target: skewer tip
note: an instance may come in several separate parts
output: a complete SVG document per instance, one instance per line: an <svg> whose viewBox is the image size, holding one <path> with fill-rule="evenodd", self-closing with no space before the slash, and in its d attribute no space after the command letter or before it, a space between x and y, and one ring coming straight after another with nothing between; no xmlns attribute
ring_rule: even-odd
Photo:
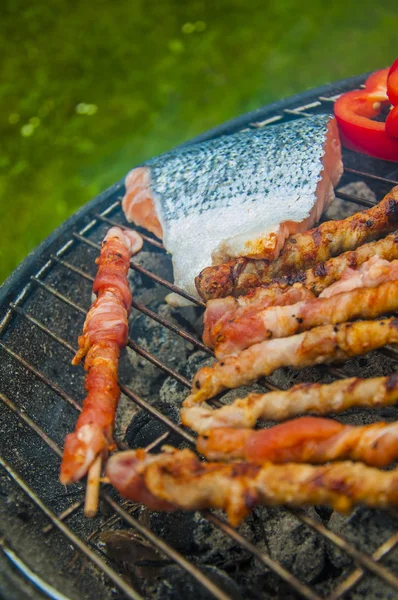
<svg viewBox="0 0 398 600"><path fill-rule="evenodd" d="M100 479L102 464L102 457L98 455L90 467L87 478L87 485L85 501L84 513L86 517L91 518L95 517L98 511L99 499L99 495Z"/></svg>

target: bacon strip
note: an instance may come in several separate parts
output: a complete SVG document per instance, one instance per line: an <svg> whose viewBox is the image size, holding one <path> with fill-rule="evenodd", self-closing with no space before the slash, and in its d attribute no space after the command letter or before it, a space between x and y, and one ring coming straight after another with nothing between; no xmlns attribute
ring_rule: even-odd
<svg viewBox="0 0 398 600"><path fill-rule="evenodd" d="M398 458L398 422L388 424L383 422L358 427L341 424L334 420L315 417L302 417L270 428L256 431L249 429L232 429L228 428L212 429L199 438L197 442L197 450L210 460L224 460L241 459L261 464L268 461L275 463L297 462L320 463L344 459L362 462L371 466L381 467L386 466Z"/></svg>
<svg viewBox="0 0 398 600"><path fill-rule="evenodd" d="M306 300L314 298L314 294L309 290L300 284L289 285L276 283L270 286L254 288L246 295L237 298L230 296L223 298L211 300L207 303L206 310L204 314L204 325L203 342L210 347L214 347L218 337L224 325L229 321L271 306L282 306L294 304L302 300Z"/></svg>
<svg viewBox="0 0 398 600"><path fill-rule="evenodd" d="M60 481L65 484L79 480L85 475L98 454L104 455L114 446L112 436L115 413L120 394L117 379L118 362L120 349L126 345L128 334L128 315L131 305L131 294L127 277L131 256L141 250L143 241L137 232L112 227L106 235L102 244L100 256L97 260L98 272L93 284L93 290L98 296L88 313L84 325L83 334L78 340L79 348L71 364L77 364L86 354L85 367L87 373L85 386L88 393L83 403L83 408L76 425L75 432L66 436L63 458L61 466Z"/></svg>
<svg viewBox="0 0 398 600"><path fill-rule="evenodd" d="M181 509L189 511L210 508L226 509L231 525L235 526L258 505L276 506L281 504L298 507L312 505L327 505L341 512L348 513L354 505L363 504L372 507L389 507L398 505L398 470L385 472L359 463L343 462L319 466L300 464L275 465L271 463L260 465L239 462L229 463L202 463L192 451L185 450L155 455L146 454L143 450L122 452L111 457L107 465L107 474L111 482L122 495L136 502L142 502L154 510L166 510Z"/></svg>
<svg viewBox="0 0 398 600"><path fill-rule="evenodd" d="M315 228L303 233L292 235L287 239L278 259L272 261L243 258L233 259L225 263L204 269L195 280L197 291L205 301L216 298L232 295L237 296L258 285L271 282L274 278L290 272L296 272L302 270L364 244L396 229L398 222L398 186L390 191L379 204L369 209L355 214L343 220L325 222Z"/></svg>
<svg viewBox="0 0 398 600"><path fill-rule="evenodd" d="M328 287L318 296L321 298L329 298L334 295L360 288L374 288L388 281L394 281L398 280L398 260L394 260L390 262L377 256L373 256L360 267L359 269L355 270L349 267L342 273L341 279Z"/></svg>
<svg viewBox="0 0 398 600"><path fill-rule="evenodd" d="M237 354L243 349L268 339L287 337L323 324L334 324L361 318L370 319L385 314L392 313L398 310L398 281L388 281L375 288L361 288L338 294L325 298L317 298L313 300L303 301L290 306L272 307L229 321L222 327L216 340L215 353L218 359Z"/></svg>
<svg viewBox="0 0 398 600"><path fill-rule="evenodd" d="M282 366L289 366L300 368L312 365L346 360L351 357L361 355L391 343L396 343L398 339L398 319L392 318L380 321L366 321L343 323L339 325L328 325L314 328L309 331L287 338L267 340L242 351L238 356L232 356L217 362L211 366L200 369L194 378L190 402L201 402L214 396L226 389L235 388L245 385L263 376L267 376Z"/></svg>
<svg viewBox="0 0 398 600"><path fill-rule="evenodd" d="M181 411L181 420L183 424L200 434L216 428L253 428L259 419L281 421L306 413L313 413L319 415L342 412L353 407L373 408L392 405L398 401L398 373L394 373L390 376L366 379L354 378L338 380L330 384L308 383L301 383L286 391L280 390L262 394L252 393L244 398L236 399L233 403L214 410L207 402L199 405L191 402L192 396L188 397L183 403Z"/></svg>

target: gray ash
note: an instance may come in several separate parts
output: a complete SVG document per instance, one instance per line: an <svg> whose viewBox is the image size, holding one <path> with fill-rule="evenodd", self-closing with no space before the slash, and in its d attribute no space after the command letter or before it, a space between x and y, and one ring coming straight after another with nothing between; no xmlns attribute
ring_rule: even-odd
<svg viewBox="0 0 398 600"><path fill-rule="evenodd" d="M180 600L184 597L197 600L211 600L215 597L205 590L203 586L191 577L190 577L179 567L174 565L163 568L161 572L162 581L154 597L160 600ZM210 565L203 565L201 571L215 584L233 600L243 600L239 587L226 573L215 567Z"/></svg>

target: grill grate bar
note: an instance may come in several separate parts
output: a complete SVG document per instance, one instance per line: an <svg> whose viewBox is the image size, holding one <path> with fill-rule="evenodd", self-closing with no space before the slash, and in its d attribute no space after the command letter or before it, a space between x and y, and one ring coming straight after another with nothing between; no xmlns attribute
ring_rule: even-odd
<svg viewBox="0 0 398 600"><path fill-rule="evenodd" d="M381 349L380 348L380 352L393 359L396 361L398 361L398 351L397 349L390 346L387 346Z"/></svg>
<svg viewBox="0 0 398 600"><path fill-rule="evenodd" d="M184 339L188 342L195 346L199 349L211 355L213 354L211 350L206 346L202 342L179 327L176 326L159 315L151 310L147 308L143 305L133 300L132 301L132 307L133 307L160 324L164 326Z"/></svg>
<svg viewBox="0 0 398 600"><path fill-rule="evenodd" d="M356 585L363 577L365 575L365 571L361 568L357 568L341 583L335 589L329 597L328 600L337 600ZM379 561L390 553L398 544L398 533L396 533L383 543L372 555L373 560Z"/></svg>
<svg viewBox="0 0 398 600"><path fill-rule="evenodd" d="M41 280L36 276L31 276L31 280L35 283L58 299L66 304L81 314L86 316L87 311L81 307L51 286L47 284Z"/></svg>
<svg viewBox="0 0 398 600"><path fill-rule="evenodd" d="M123 229L132 229L130 225L123 225L99 213L95 213L94 216L97 219L112 226L119 227ZM140 234L143 240L156 247L160 249L165 250L163 244L155 239L140 232Z"/></svg>
<svg viewBox="0 0 398 600"><path fill-rule="evenodd" d="M347 194L338 190L336 192L336 197L340 199L348 201L352 203L358 204L367 208L375 206L375 203L371 201L354 196L350 194Z"/></svg>
<svg viewBox="0 0 398 600"><path fill-rule="evenodd" d="M375 175L371 173L347 167L344 167L344 172L352 174L357 176L363 178L371 179L383 183L391 185L398 185L398 181L393 179L386 178L381 176Z"/></svg>
<svg viewBox="0 0 398 600"><path fill-rule="evenodd" d="M80 499L71 504L68 508L63 511L58 515L58 519L62 520L63 521L73 514L81 507L84 505L85 501L84 499ZM52 523L50 523L42 529L43 533L47 534L52 531L54 527Z"/></svg>
<svg viewBox="0 0 398 600"><path fill-rule="evenodd" d="M344 539L334 533L319 522L314 520L303 512L295 509L290 509L290 512L296 516L300 521L306 524L324 537L325 537L342 550L343 550L358 563L363 566L383 580L396 590L398 591L398 578L388 569L376 562L370 555L358 550Z"/></svg>
<svg viewBox="0 0 398 600"><path fill-rule="evenodd" d="M0 465L41 511L46 515L56 528L60 530L67 539L71 542L73 546L81 552L93 563L100 569L113 581L116 586L124 592L129 599L134 600L144 600L143 597L130 586L124 580L115 570L108 565L94 552L83 542L60 520L56 516L41 500L36 494L14 470L0 456Z"/></svg>
<svg viewBox="0 0 398 600"><path fill-rule="evenodd" d="M148 403L142 399L131 390L124 385L120 383L120 388L122 392L136 404L155 417L164 424L175 433L182 437L186 441L191 444L195 444L195 438L162 414L162 413Z"/></svg>
<svg viewBox="0 0 398 600"><path fill-rule="evenodd" d="M148 277L154 281L176 293L182 296L186 299L195 304L204 308L205 307L205 303L192 296L168 281L153 273L149 271L137 263L131 260L130 265L131 268ZM100 245L93 242L82 235L75 232L74 231L73 235L76 239L85 244L97 250L100 250Z"/></svg>
<svg viewBox="0 0 398 600"><path fill-rule="evenodd" d="M127 345L137 353L146 359L166 373L170 376L174 377L177 380L185 387L190 388L191 386L189 380L184 377L171 367L167 366L143 348L137 344L129 338Z"/></svg>

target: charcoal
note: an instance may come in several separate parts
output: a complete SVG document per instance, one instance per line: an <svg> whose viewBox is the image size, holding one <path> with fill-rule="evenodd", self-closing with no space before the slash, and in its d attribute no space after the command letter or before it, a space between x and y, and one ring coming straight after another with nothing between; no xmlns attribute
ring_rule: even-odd
<svg viewBox="0 0 398 600"><path fill-rule="evenodd" d="M266 508L262 507L256 510L259 520L257 525L261 539L259 546L268 554L304 582L310 583L316 580L324 569L325 561L325 543L324 538L302 523L292 514L283 509ZM314 508L307 509L307 514L317 521L320 519Z"/></svg>
<svg viewBox="0 0 398 600"><path fill-rule="evenodd" d="M187 378L191 380L197 372L200 369L213 363L215 359L205 352L201 351L197 351L191 355L186 363L182 367L182 372Z"/></svg>
<svg viewBox="0 0 398 600"><path fill-rule="evenodd" d="M140 346L171 368L179 370L193 349L184 339L149 317L137 311L133 311L130 321L130 337ZM138 395L146 397L155 397L167 375L166 373L130 348L127 348L127 354L130 364L130 381L124 380ZM171 316L172 308L153 300L147 307L163 316L170 322L177 326L176 320Z"/></svg>
<svg viewBox="0 0 398 600"><path fill-rule="evenodd" d="M161 387L159 391L159 400L165 403L175 406L179 411L183 401L189 393L189 389L184 386L173 378L169 376L164 382Z"/></svg>
<svg viewBox="0 0 398 600"><path fill-rule="evenodd" d="M198 552L198 546L195 539L196 518L194 513L188 513L180 511L169 513L149 512L149 526L154 533L167 540L170 545L181 553L189 555Z"/></svg>
<svg viewBox="0 0 398 600"><path fill-rule="evenodd" d="M184 570L177 566L172 566L164 567L161 572L162 581L157 591L156 597L160 600L180 600L185 597L190 599L201 600L211 600L215 597L192 577L188 576ZM204 574L233 600L238 600L242 599L238 586L225 572L213 566L208 565L204 565L201 569Z"/></svg>
<svg viewBox="0 0 398 600"><path fill-rule="evenodd" d="M130 286L133 290L135 299L140 302L147 298L150 302L155 298L162 301L169 291L165 288L157 284L150 278L134 270L130 270L129 275ZM143 250L134 258L134 262L152 273L157 275L171 282L173 281L172 266L170 259L166 254L157 252L151 252Z"/></svg>
<svg viewBox="0 0 398 600"><path fill-rule="evenodd" d="M194 517L196 525L194 532L194 536L198 551L200 551L200 561L203 563L212 564L216 566L227 570L235 568L237 564L244 562L250 558L250 553L219 529L211 524L199 514L197 512ZM252 520L250 519L241 523L237 531L246 539L250 541L254 541L254 532L251 525ZM220 511L214 511L215 514L219 516L221 520L225 520L225 514Z"/></svg>
<svg viewBox="0 0 398 600"><path fill-rule="evenodd" d="M270 382L279 388L286 390L297 384L307 382L312 382L331 383L335 378L327 372L327 370L322 367L317 366L313 367L309 367L299 370L295 370L285 367L278 369L267 378Z"/></svg>
<svg viewBox="0 0 398 600"><path fill-rule="evenodd" d="M332 531L353 545L356 549L370 554L375 551L378 546L384 542L391 536L396 533L397 523L396 517L385 511L376 510L360 507L353 512L350 516L346 517L336 512L333 513L329 521L328 526ZM326 541L327 553L330 560L334 566L340 568L352 565L352 560L348 554L342 551L329 541ZM398 563L398 559L394 567L396 568Z"/></svg>
<svg viewBox="0 0 398 600"><path fill-rule="evenodd" d="M169 431L169 428L155 417L144 410L140 410L133 418L126 431L125 439L130 448L143 448L150 444L160 436ZM177 408L170 403L168 404L162 401L155 401L151 405L175 423L179 421L179 412ZM181 441L181 437L177 434L171 433L167 440L167 444L177 446Z"/></svg>
<svg viewBox="0 0 398 600"><path fill-rule="evenodd" d="M164 382L159 392L159 399L168 404L171 403L180 409L183 401L191 391L179 383L172 377L168 377ZM199 369L209 364L214 360L207 353L200 351L191 354L185 364L181 365L180 373L190 381L198 370Z"/></svg>
<svg viewBox="0 0 398 600"><path fill-rule="evenodd" d="M175 549L190 557L193 561L199 564L211 564L224 569L231 569L250 558L250 554L209 522L198 513L187 513L179 511L168 513L149 512L149 525L152 531L170 543ZM238 531L249 540L253 540L253 532L247 523L242 523Z"/></svg>
<svg viewBox="0 0 398 600"><path fill-rule="evenodd" d="M347 600L362 600L366 599L373 600L397 600L397 591L392 588L377 576L366 575L358 585L346 596Z"/></svg>
<svg viewBox="0 0 398 600"><path fill-rule="evenodd" d="M131 337L141 346L156 356L164 358L168 365L176 369L180 364L184 364L188 356L193 349L183 338L178 335L149 317L136 311L132 323ZM177 325L176 321L172 316L173 309L163 304L153 302L147 307L154 312L157 313L171 323Z"/></svg>

